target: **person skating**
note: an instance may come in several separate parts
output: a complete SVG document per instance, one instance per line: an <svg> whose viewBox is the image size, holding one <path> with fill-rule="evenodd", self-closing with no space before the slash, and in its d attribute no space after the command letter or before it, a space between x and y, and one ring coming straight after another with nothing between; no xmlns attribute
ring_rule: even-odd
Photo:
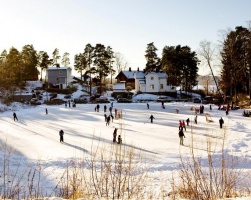
<svg viewBox="0 0 251 200"><path fill-rule="evenodd" d="M212 105L210 105L210 110L212 110Z"/></svg>
<svg viewBox="0 0 251 200"><path fill-rule="evenodd" d="M115 111L115 119L117 116L117 111L118 111L115 107L114 113Z"/></svg>
<svg viewBox="0 0 251 200"><path fill-rule="evenodd" d="M110 114L106 119L106 127L108 125L109 127L110 121L111 118L110 117Z"/></svg>
<svg viewBox="0 0 251 200"><path fill-rule="evenodd" d="M196 125L197 123L197 114L194 119L195 123Z"/></svg>
<svg viewBox="0 0 251 200"><path fill-rule="evenodd" d="M122 144L122 139L120 135L118 137L118 142L116 143L121 144Z"/></svg>
<svg viewBox="0 0 251 200"><path fill-rule="evenodd" d="M147 107L149 110L149 104L147 102Z"/></svg>
<svg viewBox="0 0 251 200"><path fill-rule="evenodd" d="M109 108L110 114L111 116L112 114L112 107Z"/></svg>
<svg viewBox="0 0 251 200"><path fill-rule="evenodd" d="M104 114L105 120L106 123L107 121L107 116L108 115Z"/></svg>
<svg viewBox="0 0 251 200"><path fill-rule="evenodd" d="M179 130L183 130L183 124L181 120L179 120Z"/></svg>
<svg viewBox="0 0 251 200"><path fill-rule="evenodd" d="M183 142L183 138L185 138L185 136L183 130L179 130L179 131L180 145L184 145Z"/></svg>
<svg viewBox="0 0 251 200"><path fill-rule="evenodd" d="M185 130L186 131L185 121L183 119L182 124L182 126Z"/></svg>
<svg viewBox="0 0 251 200"><path fill-rule="evenodd" d="M16 113L14 111L13 115L14 121L18 121L18 119Z"/></svg>
<svg viewBox="0 0 251 200"><path fill-rule="evenodd" d="M226 108L226 115L230 114L229 113L230 107L229 103Z"/></svg>
<svg viewBox="0 0 251 200"><path fill-rule="evenodd" d="M113 134L113 142L115 143L116 142L117 132L117 128L115 128Z"/></svg>
<svg viewBox="0 0 251 200"><path fill-rule="evenodd" d="M187 122L187 126L189 126L190 120L188 117L186 121Z"/></svg>
<svg viewBox="0 0 251 200"><path fill-rule="evenodd" d="M65 131L61 130L59 132L60 139L60 143L63 143L64 141L63 134L64 136L64 132Z"/></svg>
<svg viewBox="0 0 251 200"><path fill-rule="evenodd" d="M105 106L104 104L104 112L106 112L107 108L106 104Z"/></svg>
<svg viewBox="0 0 251 200"><path fill-rule="evenodd" d="M47 107L45 110L47 116L48 112Z"/></svg>
<svg viewBox="0 0 251 200"><path fill-rule="evenodd" d="M155 119L152 114L149 119L151 120L151 123L153 123L153 119Z"/></svg>
<svg viewBox="0 0 251 200"><path fill-rule="evenodd" d="M224 123L224 119L223 121L222 116L220 120L219 121L220 127L221 129Z"/></svg>
<svg viewBox="0 0 251 200"><path fill-rule="evenodd" d="M98 103L96 107L97 111L98 113L99 111L100 105Z"/></svg>

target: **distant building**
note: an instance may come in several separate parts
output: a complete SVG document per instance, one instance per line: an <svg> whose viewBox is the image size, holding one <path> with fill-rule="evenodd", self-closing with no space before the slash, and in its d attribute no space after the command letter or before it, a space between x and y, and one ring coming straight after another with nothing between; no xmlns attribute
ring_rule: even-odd
<svg viewBox="0 0 251 200"><path fill-rule="evenodd" d="M139 72L135 74L135 90L136 92L149 93L176 93L176 87L167 85L167 74L166 74L162 72L153 72L145 73Z"/></svg>
<svg viewBox="0 0 251 200"><path fill-rule="evenodd" d="M135 86L135 81L134 74L137 72L139 72L139 67L137 71L136 70L132 71L130 67L128 71L120 71L118 75L114 78L118 81L116 82L124 82L125 84L125 86L131 86L134 90Z"/></svg>
<svg viewBox="0 0 251 200"><path fill-rule="evenodd" d="M221 79L221 77L219 76L215 76L215 80L214 79L212 75L200 75L199 77L198 75L197 82L198 80L198 85L193 88L193 89L197 90L196 89L204 90L206 94L215 94L217 93L217 89L215 81L216 79L216 81L219 87Z"/></svg>
<svg viewBox="0 0 251 200"><path fill-rule="evenodd" d="M69 67L49 67L46 71L46 80L49 84L53 84L54 86L58 86L59 89L65 89L70 83L72 79L72 73L71 75L72 69Z"/></svg>
<svg viewBox="0 0 251 200"><path fill-rule="evenodd" d="M126 87L130 85L135 91L136 92L146 93L159 94L175 93L176 95L176 86L173 86L167 85L167 74L162 72L149 72L139 71L139 69L134 71L129 68L129 71L121 71L116 77L118 83L123 83L124 85L124 89L126 89Z"/></svg>

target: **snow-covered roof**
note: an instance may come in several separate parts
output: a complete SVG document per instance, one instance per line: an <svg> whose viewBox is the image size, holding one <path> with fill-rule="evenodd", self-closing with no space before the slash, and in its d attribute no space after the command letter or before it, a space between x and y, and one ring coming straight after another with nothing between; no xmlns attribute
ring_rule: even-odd
<svg viewBox="0 0 251 200"><path fill-rule="evenodd" d="M123 71L123 74L129 79L134 79L134 74L138 71Z"/></svg>
<svg viewBox="0 0 251 200"><path fill-rule="evenodd" d="M71 71L71 67L50 67L46 69L49 70L60 70L64 69L65 70L70 69Z"/></svg>
<svg viewBox="0 0 251 200"><path fill-rule="evenodd" d="M156 75L160 78L167 78L167 74L162 72L150 72L144 76L151 75Z"/></svg>
<svg viewBox="0 0 251 200"><path fill-rule="evenodd" d="M146 73L141 71L137 71L134 76L135 79L144 79L144 78L146 74Z"/></svg>

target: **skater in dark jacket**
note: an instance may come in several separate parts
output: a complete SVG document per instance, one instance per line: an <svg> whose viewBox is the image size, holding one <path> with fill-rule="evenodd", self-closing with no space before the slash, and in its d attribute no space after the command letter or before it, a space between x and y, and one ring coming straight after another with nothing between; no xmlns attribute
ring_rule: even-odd
<svg viewBox="0 0 251 200"><path fill-rule="evenodd" d="M149 110L149 104L147 102L147 107Z"/></svg>
<svg viewBox="0 0 251 200"><path fill-rule="evenodd" d="M183 142L183 138L185 138L185 136L183 130L181 130L179 131L180 145L184 145Z"/></svg>
<svg viewBox="0 0 251 200"><path fill-rule="evenodd" d="M197 114L194 119L195 123L196 125L197 123Z"/></svg>
<svg viewBox="0 0 251 200"><path fill-rule="evenodd" d="M120 135L118 137L118 142L116 143L121 144L122 144L122 139Z"/></svg>
<svg viewBox="0 0 251 200"><path fill-rule="evenodd" d="M114 113L115 111L115 119L117 116L117 111L118 111L115 107Z"/></svg>
<svg viewBox="0 0 251 200"><path fill-rule="evenodd" d="M111 116L112 114L112 107L110 107L109 109Z"/></svg>
<svg viewBox="0 0 251 200"><path fill-rule="evenodd" d="M13 115L14 121L18 121L18 119L16 113L14 111Z"/></svg>
<svg viewBox="0 0 251 200"><path fill-rule="evenodd" d="M189 126L190 119L188 117L186 121L187 122L187 126Z"/></svg>
<svg viewBox="0 0 251 200"><path fill-rule="evenodd" d="M106 112L107 107L108 106L104 105L104 112Z"/></svg>
<svg viewBox="0 0 251 200"><path fill-rule="evenodd" d="M63 134L64 136L64 131L62 130L59 131L60 139L60 143L63 143L64 141Z"/></svg>
<svg viewBox="0 0 251 200"><path fill-rule="evenodd" d="M106 119L106 127L108 125L109 126L111 118L110 119L110 114Z"/></svg>
<svg viewBox="0 0 251 200"><path fill-rule="evenodd" d="M47 107L45 110L47 116L48 112Z"/></svg>
<svg viewBox="0 0 251 200"><path fill-rule="evenodd" d="M151 123L153 123L153 119L155 119L152 114L149 119L151 120Z"/></svg>
<svg viewBox="0 0 251 200"><path fill-rule="evenodd" d="M97 111L98 113L99 111L100 105L98 103L96 107Z"/></svg>
<svg viewBox="0 0 251 200"><path fill-rule="evenodd" d="M223 121L222 116L220 120L219 121L220 127L221 129L224 123L224 119Z"/></svg>
<svg viewBox="0 0 251 200"><path fill-rule="evenodd" d="M116 142L117 132L117 128L115 128L113 134L113 142L115 143Z"/></svg>

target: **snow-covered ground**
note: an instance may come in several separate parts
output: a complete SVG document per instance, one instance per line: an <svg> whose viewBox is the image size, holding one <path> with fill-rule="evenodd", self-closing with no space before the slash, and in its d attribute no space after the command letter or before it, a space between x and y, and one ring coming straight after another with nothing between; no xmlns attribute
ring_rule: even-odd
<svg viewBox="0 0 251 200"><path fill-rule="evenodd" d="M17 150L18 154L16 158L31 165L40 162L44 168L43 172L46 177L48 193L56 185L58 176L65 170L67 162L91 153L91 149L101 145L111 145L114 127L119 128L118 134L122 134L123 144L133 147L137 151L141 151L143 158L150 163L154 160L149 169L149 173L152 179L148 186L158 190L164 183L169 191L171 190L170 185L167 181L170 177L173 171L177 170L180 162L180 154L186 155L190 153L191 137L191 126L193 129L194 150L202 156L206 156L206 142L209 137L215 146L217 154L220 154L220 145L224 130L219 128L219 120L222 116L225 122L223 127L227 129L226 147L240 157L244 156L248 159L245 169L251 169L251 163L249 160L251 156L251 118L241 116L244 110L233 110L227 117L224 111L218 110L216 106L212 106L212 110L209 109L209 105L205 105L205 113L209 113L213 121L210 123L206 122L205 114L198 114L198 124L194 124L195 113L189 109L195 107L199 108L200 104L195 104L187 102L179 102L165 103L165 109L162 109L161 103L149 102L150 109L147 109L146 103L132 103L126 104L113 102L113 116L115 108L122 112L123 120L115 120L108 126L105 124L103 107L105 104L100 104L101 107L99 112L94 112L95 104L78 104L76 108L69 107L65 108L65 105L49 106L43 105L35 107L28 107L22 108L17 103L15 107L0 114L0 141L2 145L6 142ZM191 122L185 133L184 147L179 145L178 128L179 124L179 120L185 120L189 117ZM59 143L59 130L64 130L64 144ZM18 121L13 120L13 110L17 113ZM152 124L149 118L151 114L155 117ZM48 116L45 112L46 107L48 110ZM179 109L178 115L174 110ZM121 130L121 122L124 130ZM108 109L111 104L107 104Z"/></svg>

